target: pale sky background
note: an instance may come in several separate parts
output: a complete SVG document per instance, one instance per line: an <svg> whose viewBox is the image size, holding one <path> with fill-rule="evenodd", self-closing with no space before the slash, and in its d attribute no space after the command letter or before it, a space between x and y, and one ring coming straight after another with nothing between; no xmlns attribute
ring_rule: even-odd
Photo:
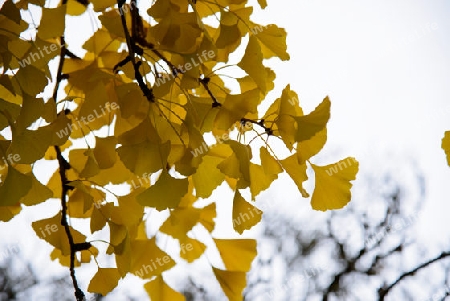
<svg viewBox="0 0 450 301"><path fill-rule="evenodd" d="M401 157L417 162L426 179L427 200L415 225L418 238L424 244L437 251L447 247L450 236L448 224L450 207L450 169L447 165L441 143L445 130L450 130L450 17L450 2L443 0L371 0L347 1L325 0L268 0L269 7L260 13L255 7L255 21L264 24L275 23L288 31L288 51L291 57L289 62L270 62L277 74L275 91L268 94L273 100L280 95L280 91L289 83L298 94L303 110L308 112L318 105L327 94L331 100L331 119L328 125L328 141L321 155L313 161L325 165L349 156L355 156L360 162L360 168L377 170L380 156L392 154L393 158ZM29 222L37 219L34 208L29 208L10 222L1 224L0 238L6 243L17 242L24 257L35 262L39 268L51 266L56 268L59 264L50 262L48 255L52 249L47 244L34 238ZM293 183L278 181L269 192L262 194L258 201L265 202L264 198L286 199L288 206L297 201L307 205L301 215L314 219L325 217L324 213L312 211L307 200L300 197ZM47 215L44 211L51 206L41 208L41 218L52 216L59 209L56 200ZM77 21L76 25L85 24L87 35L93 34L90 22L86 17L85 22ZM229 230L219 228L214 233L216 237L223 237ZM20 241L23 233L29 233L30 240ZM218 190L220 197L231 197L224 191ZM386 164L392 164L392 160L386 159ZM244 234L250 237L255 231ZM358 177L354 184L358 185Z"/></svg>

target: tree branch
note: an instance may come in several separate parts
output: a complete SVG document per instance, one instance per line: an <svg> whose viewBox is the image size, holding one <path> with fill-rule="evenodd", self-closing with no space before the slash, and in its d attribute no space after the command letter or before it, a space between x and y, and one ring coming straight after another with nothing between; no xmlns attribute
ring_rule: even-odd
<svg viewBox="0 0 450 301"><path fill-rule="evenodd" d="M127 28L126 20L124 14L121 14L121 21L124 32L129 53L129 60L132 64L135 72L135 78L139 86L147 100L151 102L155 102L155 98L152 89L148 88L144 81L142 76L139 71L139 67L142 62L137 62L135 58L135 45L134 41L130 35ZM117 0L119 10L121 9L125 1Z"/></svg>
<svg viewBox="0 0 450 301"><path fill-rule="evenodd" d="M379 301L383 301L388 294L400 281L409 276L411 276L421 269L426 267L431 264L435 262L445 258L445 257L450 256L450 252L442 252L439 256L428 261L422 264L410 271L403 274L395 281L392 284L385 288L381 288L378 290L379 300Z"/></svg>
<svg viewBox="0 0 450 301"><path fill-rule="evenodd" d="M70 250L70 273L75 291L74 295L75 295L77 301L82 301L86 298L79 286L75 274L75 254L77 250L76 245L74 242L67 219L67 209L66 196L71 187L67 185L68 181L65 170L70 169L70 165L63 157L59 146L55 145L54 147L59 165L59 172L62 186L61 199L62 212L61 217L61 224L64 228L69 242ZM57 104L57 95L61 81L65 78L62 73L63 68L66 55L71 56L72 53L66 49L64 35L59 38L61 42L60 59L57 70L55 87L53 93L53 99ZM67 3L67 0L62 0L63 5Z"/></svg>

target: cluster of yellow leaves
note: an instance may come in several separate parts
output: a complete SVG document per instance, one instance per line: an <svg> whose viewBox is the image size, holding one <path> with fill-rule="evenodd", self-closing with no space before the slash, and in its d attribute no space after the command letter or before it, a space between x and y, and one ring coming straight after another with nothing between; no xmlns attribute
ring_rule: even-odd
<svg viewBox="0 0 450 301"><path fill-rule="evenodd" d="M196 206L197 199L210 197L218 186L225 182L234 191L233 218L252 210L252 219L232 224L239 234L261 221L261 212L251 203L284 171L291 177L303 197L310 197L303 185L308 179L306 171L309 165L315 173L315 188L312 194L312 207L317 210L340 209L350 201L350 189L358 169L357 162L330 176L327 171L341 167L340 162L325 166L313 165L309 160L323 148L327 137L326 125L330 117L330 101L327 96L310 114L304 114L296 94L288 85L264 113L257 108L274 87L275 73L263 64L264 60L275 57L288 61L285 30L273 24L262 27L249 19L254 9L244 0L156 0L148 10L146 18L140 18L136 6L127 4L121 7L113 0L92 0L88 6L72 0L51 9L37 1L20 1L16 4L7 0L0 11L0 63L3 71L0 77L0 128L5 134L0 135L1 167L0 206L0 220L7 221L19 213L22 205L32 206L53 198L61 198L62 188L59 169L44 186L35 176L34 163L39 160L53 161L57 160L54 146L60 147L69 165L66 171L68 181L67 212L70 218L89 219L91 234L108 227L110 232L108 254L115 257L116 268L99 267L87 290L105 295L117 286L119 280L130 273L151 281L144 286L152 300L184 300L183 296L165 283L162 273L176 265L176 261L159 247L155 237L146 234L144 207L150 207L160 211L169 210L170 215L158 230L192 249L180 251L180 257L189 262L199 259L209 246L192 237L192 230L197 224L211 233L215 229L216 206L214 202L202 208ZM60 49L61 35L77 34L66 29L66 17L81 15L93 11L98 15L102 26L82 45L87 52L83 58L65 57L60 81L66 97L37 97L49 84L51 76L47 61L60 57L60 51L43 51L56 43ZM224 269L212 264L212 270L229 300L242 300L242 292L246 285L246 275L256 254L256 241L247 239L215 239L215 246L221 255ZM36 234L54 247L51 257L69 266L69 246L59 214L32 223ZM35 38L30 42L19 38L29 25L20 18L20 10L27 10L30 3L42 7L42 15ZM157 181L130 188L129 194L119 197L104 189L105 185L120 185L151 176ZM278 158L270 145L274 139L281 139L291 155L283 159ZM239 139L230 138L213 147L206 147L205 134L232 137L237 131ZM257 150L240 140L247 135L260 139L266 135L265 146ZM90 261L99 251L94 247L81 251L75 265ZM167 256L171 259L150 273L143 273L141 268ZM228 65L229 59L244 42L245 49L238 65ZM87 235L70 227L75 244L85 242ZM238 78L227 72L232 67L245 71L246 76ZM59 225L54 233L47 235L41 230L52 224ZM239 91L227 89L226 80L237 82ZM246 201L239 190L249 189L252 198ZM75 140L84 142L84 149L73 146ZM252 160L254 152L259 153L259 164ZM105 202L107 193L117 202ZM265 0L257 0L262 9L267 5Z"/></svg>

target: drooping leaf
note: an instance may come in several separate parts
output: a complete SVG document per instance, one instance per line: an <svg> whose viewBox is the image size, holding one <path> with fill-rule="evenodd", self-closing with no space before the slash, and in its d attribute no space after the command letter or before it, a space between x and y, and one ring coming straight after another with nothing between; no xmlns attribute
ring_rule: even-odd
<svg viewBox="0 0 450 301"><path fill-rule="evenodd" d="M167 285L162 276L158 276L153 280L145 284L144 287L151 299L151 300L172 301L184 301L185 299L181 293L177 292Z"/></svg>
<svg viewBox="0 0 450 301"><path fill-rule="evenodd" d="M251 239L213 239L216 245L227 270L232 271L244 271L244 272L249 270L252 262L256 255L256 241ZM235 256L235 254L239 254L239 257Z"/></svg>
<svg viewBox="0 0 450 301"><path fill-rule="evenodd" d="M99 267L96 273L90 282L88 287L88 291L94 293L99 293L104 296L105 296L114 289L117 285L121 277L118 272L117 268L101 268Z"/></svg>
<svg viewBox="0 0 450 301"><path fill-rule="evenodd" d="M307 115L296 117L294 118L297 124L297 130L295 138L297 142L301 142L309 139L319 132L325 129L327 123L330 117L330 109L331 103L328 97L326 97L321 104L316 107L314 111Z"/></svg>
<svg viewBox="0 0 450 301"><path fill-rule="evenodd" d="M137 196L137 200L141 205L146 206L153 207L160 211L169 208L173 209L179 204L182 198L186 194L188 187L188 179L176 179L169 175L167 172L163 171L155 184Z"/></svg>
<svg viewBox="0 0 450 301"><path fill-rule="evenodd" d="M218 269L213 267L214 273L223 291L230 301L242 301L243 299L242 293L246 285L246 276L245 272L235 271L230 271Z"/></svg>
<svg viewBox="0 0 450 301"><path fill-rule="evenodd" d="M315 174L315 181L316 185L311 200L312 209L323 211L343 208L351 200L351 194L350 190L352 186L350 181L354 180L359 166L358 160L357 162L355 158L349 157L348 158L341 160L337 163L324 166L319 166L311 164Z"/></svg>
<svg viewBox="0 0 450 301"><path fill-rule="evenodd" d="M232 214L233 228L240 234L242 234L244 230L249 230L258 223L259 223L262 217L262 211L245 200L241 195L237 189L233 201L233 210Z"/></svg>

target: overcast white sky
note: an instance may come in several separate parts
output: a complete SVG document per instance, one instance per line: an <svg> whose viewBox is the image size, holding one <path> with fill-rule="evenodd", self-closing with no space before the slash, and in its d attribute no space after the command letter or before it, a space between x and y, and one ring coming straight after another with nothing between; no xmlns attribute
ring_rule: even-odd
<svg viewBox="0 0 450 301"><path fill-rule="evenodd" d="M331 118L328 127L328 141L319 162L326 164L336 161L347 155L355 156L361 163L361 168L368 167L376 156L390 153L412 158L425 173L428 197L417 224L418 235L424 243L435 248L447 246L450 235L448 224L450 208L450 169L447 165L440 145L445 130L450 130L450 17L450 3L446 0L363 0L276 0L268 0L269 7L264 11L255 15L255 20L263 24L274 23L287 29L288 35L288 49L292 61L273 64L277 73L276 91L269 95L276 98L287 83L299 94L301 104L308 113L327 95L332 99ZM15 218L13 222L2 226L1 237L10 242L17 242L17 230L29 227L29 218L34 215L30 212ZM37 251L23 249L28 258L32 258ZM49 262L48 253L38 257L41 262ZM317 217L323 213L310 211L311 215ZM280 197L287 191L273 192ZM307 201L297 197L302 203Z"/></svg>

